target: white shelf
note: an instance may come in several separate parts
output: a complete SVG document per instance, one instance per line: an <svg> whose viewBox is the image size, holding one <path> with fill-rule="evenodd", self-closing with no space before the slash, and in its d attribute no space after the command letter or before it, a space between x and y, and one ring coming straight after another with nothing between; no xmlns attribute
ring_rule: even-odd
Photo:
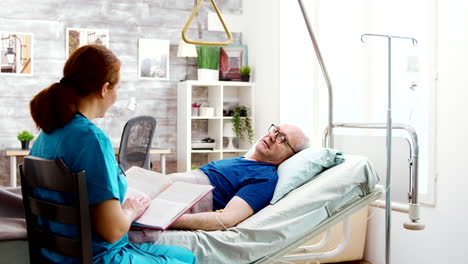
<svg viewBox="0 0 468 264"><path fill-rule="evenodd" d="M226 120L232 120L233 117L231 116L223 116L223 119ZM252 121L253 120L252 116L248 116L248 119L249 117ZM242 117L240 118L244 118L246 117Z"/></svg>
<svg viewBox="0 0 468 264"><path fill-rule="evenodd" d="M194 153L221 153L221 150L217 149L213 150L193 150L193 149L189 152Z"/></svg>
<svg viewBox="0 0 468 264"><path fill-rule="evenodd" d="M221 150L217 149L213 150L193 150L193 149L189 152L194 153L228 153L245 153L250 150L248 149L234 149L236 150L228 149L230 150L225 149Z"/></svg>
<svg viewBox="0 0 468 264"><path fill-rule="evenodd" d="M196 120L212 119L214 120L218 119L222 119L222 117L217 117L209 116L211 117L205 116L191 116L191 119Z"/></svg>
<svg viewBox="0 0 468 264"><path fill-rule="evenodd" d="M253 87L255 83L249 82L229 81L207 81L191 80L187 80L180 83L186 83L189 86L222 86L220 85L227 87L244 87L242 86L249 87Z"/></svg>
<svg viewBox="0 0 468 264"><path fill-rule="evenodd" d="M222 150L223 153L245 153L250 150L248 149L237 149L235 150Z"/></svg>
<svg viewBox="0 0 468 264"><path fill-rule="evenodd" d="M193 165L199 166L211 161L239 156L247 152L251 148L251 143L246 140L240 142L239 149L223 149L223 129L225 124L232 121L232 116L223 116L223 110L230 110L236 106L243 106L247 107L252 126L254 123L254 111L253 92L255 84L248 82L212 81L187 80L178 84L177 109L177 170L181 172L190 170ZM191 142L200 140L206 137L213 138L217 144L215 150L191 150ZM205 106L214 108L214 116L191 116L191 105L196 102Z"/></svg>

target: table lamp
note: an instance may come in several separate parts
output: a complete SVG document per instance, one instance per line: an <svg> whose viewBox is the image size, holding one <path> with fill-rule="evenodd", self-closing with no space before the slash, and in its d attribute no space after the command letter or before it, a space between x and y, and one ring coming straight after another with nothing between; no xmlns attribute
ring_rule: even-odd
<svg viewBox="0 0 468 264"><path fill-rule="evenodd" d="M188 67L187 65L188 61L188 57L197 57L197 55L196 46L192 44L189 44L182 40L180 40L178 46L177 58L178 57L185 57L186 63L185 62L186 72L184 80L187 80L188 74Z"/></svg>
<svg viewBox="0 0 468 264"><path fill-rule="evenodd" d="M224 122L223 132L223 136L228 138L228 144L226 148L223 149L225 150L236 150L236 148L233 144L233 138L236 136L233 130L233 126L232 122L226 122L225 124Z"/></svg>

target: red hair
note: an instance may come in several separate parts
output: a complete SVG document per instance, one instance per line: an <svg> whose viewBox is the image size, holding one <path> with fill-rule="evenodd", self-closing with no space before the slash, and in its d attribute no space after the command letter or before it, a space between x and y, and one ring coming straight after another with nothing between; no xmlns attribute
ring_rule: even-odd
<svg viewBox="0 0 468 264"><path fill-rule="evenodd" d="M98 94L104 83L108 82L111 89L119 80L121 63L117 57L108 49L104 46L100 45L88 45L80 48L73 52L65 64L63 71L63 77L61 81L53 84L36 95L30 102L30 110L32 117L38 128L42 129L46 133L50 133L55 129L64 126L78 111L78 103L79 99L92 94Z"/></svg>

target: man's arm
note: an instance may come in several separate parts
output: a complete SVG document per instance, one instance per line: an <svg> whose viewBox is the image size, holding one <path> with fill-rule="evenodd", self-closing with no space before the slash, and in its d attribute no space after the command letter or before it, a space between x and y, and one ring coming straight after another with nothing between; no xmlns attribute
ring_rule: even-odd
<svg viewBox="0 0 468 264"><path fill-rule="evenodd" d="M208 212L193 214L186 214L182 216L179 220L172 225L171 228L179 229L198 230L204 230L208 231L217 230L223 230L236 225L250 216L253 215L254 211L250 205L244 200L238 196L234 196L228 203L222 212Z"/></svg>

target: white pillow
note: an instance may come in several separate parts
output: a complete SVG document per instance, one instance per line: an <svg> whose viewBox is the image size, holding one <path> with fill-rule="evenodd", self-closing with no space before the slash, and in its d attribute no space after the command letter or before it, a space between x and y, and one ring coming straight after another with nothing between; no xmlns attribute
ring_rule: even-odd
<svg viewBox="0 0 468 264"><path fill-rule="evenodd" d="M285 195L291 191L305 183L324 170L344 162L344 158L341 152L335 149L321 148L315 148L309 147L296 154L285 161L278 166L278 182L275 189L273 197L269 204L274 204L278 201Z"/></svg>
<svg viewBox="0 0 468 264"><path fill-rule="evenodd" d="M291 191L305 183L324 170L344 162L344 158L341 152L335 149L321 148L315 148L309 147L296 154L285 161L278 166L278 181L270 204L274 204L278 201L285 195ZM255 151L255 146L258 140L249 151L245 155L245 157L252 155Z"/></svg>

